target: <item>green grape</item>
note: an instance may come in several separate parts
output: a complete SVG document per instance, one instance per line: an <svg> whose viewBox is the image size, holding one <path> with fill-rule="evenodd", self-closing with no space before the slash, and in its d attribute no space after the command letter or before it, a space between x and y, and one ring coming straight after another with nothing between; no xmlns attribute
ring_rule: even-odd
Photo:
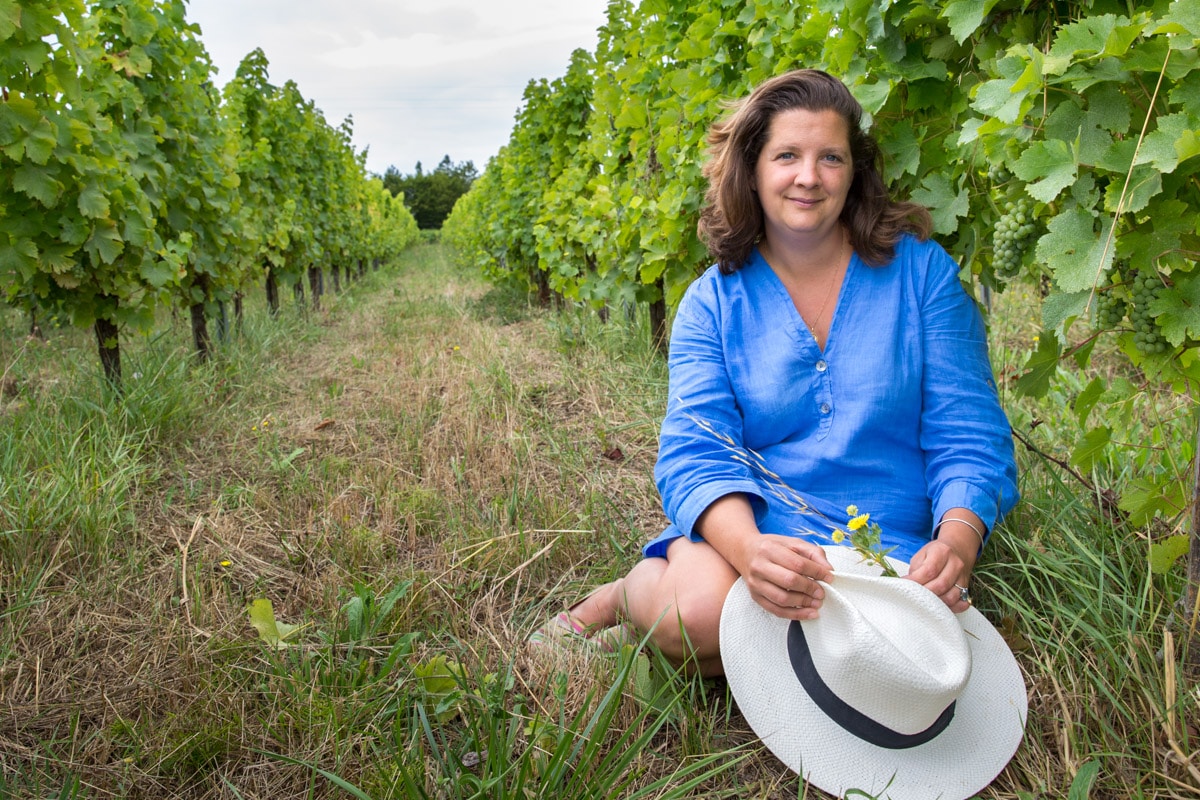
<svg viewBox="0 0 1200 800"><path fill-rule="evenodd" d="M993 231L993 266L996 276L1005 280L1013 278L1018 274L1026 252L1032 242L1036 227L1032 203L1028 198L1022 197L1014 201L1010 200L1003 204L1003 213L995 224Z"/></svg>

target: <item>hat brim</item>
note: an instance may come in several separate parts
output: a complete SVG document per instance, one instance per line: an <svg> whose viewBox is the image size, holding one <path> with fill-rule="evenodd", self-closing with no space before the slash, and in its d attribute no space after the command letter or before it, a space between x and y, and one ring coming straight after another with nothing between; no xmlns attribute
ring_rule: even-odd
<svg viewBox="0 0 1200 800"><path fill-rule="evenodd" d="M796 679L787 645L790 621L772 615L752 599L743 579L738 579L725 601L720 624L720 648L727 682L744 717L761 740L784 764L814 785L841 798L850 789L892 800L964 800L990 784L1015 754L1023 736L1027 710L1026 688L1019 666L999 632L973 607L957 616L971 651L971 673L949 726L928 743L905 749L886 749L857 738L824 714ZM880 568L867 565L849 547L825 547L834 571L879 575ZM902 576L908 565L892 560Z"/></svg>

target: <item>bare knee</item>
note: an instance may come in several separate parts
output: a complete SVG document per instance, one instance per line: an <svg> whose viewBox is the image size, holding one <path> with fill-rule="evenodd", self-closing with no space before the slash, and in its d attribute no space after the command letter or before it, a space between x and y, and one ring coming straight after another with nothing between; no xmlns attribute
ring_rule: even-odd
<svg viewBox="0 0 1200 800"><path fill-rule="evenodd" d="M716 591L704 592L688 591L677 594L673 602L664 608L652 631L652 641L671 660L681 663L692 659L707 660L719 656L719 623L724 600L728 590L717 588Z"/></svg>
<svg viewBox="0 0 1200 800"><path fill-rule="evenodd" d="M708 544L680 539L670 545L666 560L654 559L655 565L646 564L636 577L631 572L632 585L628 588L645 590L641 598L644 602L630 603L632 616L640 628L651 631L654 644L668 657L680 663L691 660L709 660L719 656L719 625L721 612L726 595L738 577L736 571Z"/></svg>

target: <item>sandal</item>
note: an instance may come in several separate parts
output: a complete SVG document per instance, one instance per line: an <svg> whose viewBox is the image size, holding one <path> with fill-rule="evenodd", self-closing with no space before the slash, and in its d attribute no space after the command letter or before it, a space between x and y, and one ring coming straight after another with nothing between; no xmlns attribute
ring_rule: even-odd
<svg viewBox="0 0 1200 800"><path fill-rule="evenodd" d="M587 628L576 620L569 611L564 611L553 617L540 627L533 631L526 640L529 644L539 647L569 646L573 644L581 644L592 645L596 643L587 635Z"/></svg>
<svg viewBox="0 0 1200 800"><path fill-rule="evenodd" d="M621 623L602 630L590 639L601 651L608 653L618 653L626 646L637 648L641 643L641 638L637 630L629 623Z"/></svg>

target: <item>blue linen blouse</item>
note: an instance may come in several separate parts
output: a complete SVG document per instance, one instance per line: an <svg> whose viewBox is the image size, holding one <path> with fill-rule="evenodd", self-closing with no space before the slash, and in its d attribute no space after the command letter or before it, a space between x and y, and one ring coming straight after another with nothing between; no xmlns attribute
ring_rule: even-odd
<svg viewBox="0 0 1200 800"><path fill-rule="evenodd" d="M669 395L655 475L670 527L642 549L647 557L664 556L671 541L683 535L699 541L694 525L704 510L721 496L740 492L749 497L760 531L797 536L828 545L832 526L844 526L850 504L882 526L882 546L895 548L891 555L907 562L931 538L933 522L954 506L974 511L991 531L1018 500L1011 428L1000 405L987 352L986 333L981 314L958 280L958 266L938 244L906 236L898 244L892 262L871 268L853 254L836 305L823 353L781 282L756 249L746 266L729 276L712 267L688 288L673 323L669 361ZM754 452L778 482L734 456L741 447ZM800 513L789 498L797 495L819 514Z"/></svg>

